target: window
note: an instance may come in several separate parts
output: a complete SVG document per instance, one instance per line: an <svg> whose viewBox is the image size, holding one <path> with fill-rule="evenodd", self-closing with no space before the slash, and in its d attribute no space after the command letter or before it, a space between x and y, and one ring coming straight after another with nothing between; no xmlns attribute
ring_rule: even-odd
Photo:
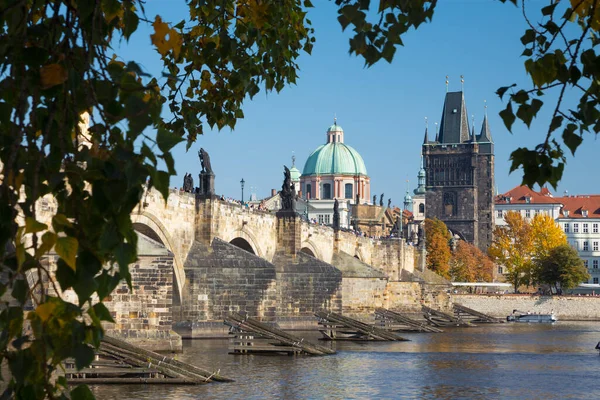
<svg viewBox="0 0 600 400"><path fill-rule="evenodd" d="M425 212L425 206L422 202L420 205L419 203L419 214L424 214Z"/></svg>
<svg viewBox="0 0 600 400"><path fill-rule="evenodd" d="M596 284L600 283L599 282L599 278L595 277L593 279L593 283Z"/></svg>
<svg viewBox="0 0 600 400"><path fill-rule="evenodd" d="M592 229L593 233L598 233L598 225L599 224L595 223L592 225Z"/></svg>
<svg viewBox="0 0 600 400"><path fill-rule="evenodd" d="M305 191L305 195L307 199L310 199L312 196L311 189L311 184L306 184Z"/></svg>
<svg viewBox="0 0 600 400"><path fill-rule="evenodd" d="M564 223L564 231L565 233L569 233L569 223Z"/></svg>
<svg viewBox="0 0 600 400"><path fill-rule="evenodd" d="M531 215L530 210L525 210L525 216L526 218L530 218Z"/></svg>
<svg viewBox="0 0 600 400"><path fill-rule="evenodd" d="M574 233L578 233L579 231L579 225L578 223L574 223L573 226L573 231Z"/></svg>
<svg viewBox="0 0 600 400"><path fill-rule="evenodd" d="M588 267L588 260L584 260L584 265L587 269Z"/></svg>
<svg viewBox="0 0 600 400"><path fill-rule="evenodd" d="M594 261L593 259L592 266L593 264L593 269L598 269L599 262L596 258Z"/></svg>
<svg viewBox="0 0 600 400"><path fill-rule="evenodd" d="M326 224L330 224L330 215L328 214L326 215L324 215L324 223Z"/></svg>
<svg viewBox="0 0 600 400"><path fill-rule="evenodd" d="M503 274L503 270L502 266L498 266L498 274Z"/></svg>
<svg viewBox="0 0 600 400"><path fill-rule="evenodd" d="M583 244L583 251L589 251L588 245L588 241L584 241Z"/></svg>
<svg viewBox="0 0 600 400"><path fill-rule="evenodd" d="M585 216L587 219L588 215L588 210L582 210L582 214L584 218Z"/></svg>
<svg viewBox="0 0 600 400"><path fill-rule="evenodd" d="M588 233L588 225L589 224L585 223L583 225L583 233Z"/></svg>
<svg viewBox="0 0 600 400"><path fill-rule="evenodd" d="M579 250L578 242L576 241L574 241L572 246L575 250Z"/></svg>
<svg viewBox="0 0 600 400"><path fill-rule="evenodd" d="M503 211L501 210L497 210L497 218L503 218Z"/></svg>
<svg viewBox="0 0 600 400"><path fill-rule="evenodd" d="M538 215L542 212L540 210L535 210L535 215Z"/></svg>
<svg viewBox="0 0 600 400"><path fill-rule="evenodd" d="M352 183L349 183L345 184L345 198L348 199L352 199L353 197L353 187Z"/></svg>
<svg viewBox="0 0 600 400"><path fill-rule="evenodd" d="M593 251L598 251L599 249L599 243L598 241L594 241L593 244Z"/></svg>
<svg viewBox="0 0 600 400"><path fill-rule="evenodd" d="M323 190L322 199L331 199L331 184L327 183L326 183L324 184L323 185Z"/></svg>
<svg viewBox="0 0 600 400"><path fill-rule="evenodd" d="M319 215L318 216L318 220L319 224L323 224L324 220L324 216L321 214Z"/></svg>

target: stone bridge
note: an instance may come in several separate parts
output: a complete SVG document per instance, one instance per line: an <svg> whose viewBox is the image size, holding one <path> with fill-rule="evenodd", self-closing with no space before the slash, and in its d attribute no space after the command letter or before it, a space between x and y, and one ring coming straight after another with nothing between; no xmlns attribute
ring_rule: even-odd
<svg viewBox="0 0 600 400"><path fill-rule="evenodd" d="M275 215L266 211L252 210L235 203L231 203L214 198L202 198L186 192L171 190L166 204L159 192L152 190L145 194L142 202L132 215L135 229L139 232L162 244L173 254L175 278L180 293L186 284L184 264L195 240L210 245L215 237L247 251L271 263L279 249L293 255L300 251L331 265L335 253L341 251L382 271L392 280L398 280L403 269L412 273L414 269L414 248L406 245L400 239L389 239L377 240L342 231L336 232L330 227L312 224L297 217L287 224ZM284 248L284 237L293 237L294 242Z"/></svg>
<svg viewBox="0 0 600 400"><path fill-rule="evenodd" d="M435 289L429 290L422 284L424 275L414 267L422 256L421 252L399 239L376 240L306 222L294 213L273 213L249 209L238 204L175 190L171 191L167 201L156 190L149 190L131 216L139 236L138 261L130 267L132 275L132 292L123 282L105 301L116 323L107 326L108 332L152 348L166 350L180 347L181 337L206 337L227 335L222 317L231 311L244 312L253 317L278 323L284 328L313 328L317 324L313 312L324 309L354 315L371 315L375 307L399 308L417 310L423 302L434 306L447 300ZM53 208L50 200L39 207L50 216Z"/></svg>

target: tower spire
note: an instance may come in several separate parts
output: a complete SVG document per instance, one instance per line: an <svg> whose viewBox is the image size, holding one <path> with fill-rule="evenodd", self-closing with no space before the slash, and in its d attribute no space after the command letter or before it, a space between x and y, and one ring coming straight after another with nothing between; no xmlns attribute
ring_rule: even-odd
<svg viewBox="0 0 600 400"><path fill-rule="evenodd" d="M446 87L446 92L448 92L449 79L448 75L446 75L446 79L445 83Z"/></svg>
<svg viewBox="0 0 600 400"><path fill-rule="evenodd" d="M436 126L435 132L436 130L435 137L435 142L439 142L439 129L438 122L435 122L435 128Z"/></svg>
<svg viewBox="0 0 600 400"><path fill-rule="evenodd" d="M428 119L429 118L425 117L425 131L423 144L427 144L429 142L428 137Z"/></svg>
<svg viewBox="0 0 600 400"><path fill-rule="evenodd" d="M464 91L464 76L462 75L460 76L461 80L461 91L465 92Z"/></svg>
<svg viewBox="0 0 600 400"><path fill-rule="evenodd" d="M472 128L471 130L472 142L476 142L475 125L475 117L476 116L472 115Z"/></svg>
<svg viewBox="0 0 600 400"><path fill-rule="evenodd" d="M484 99L484 117L482 125L481 132L479 136L479 141L482 142L486 142L493 143L492 138L487 117L487 103Z"/></svg>

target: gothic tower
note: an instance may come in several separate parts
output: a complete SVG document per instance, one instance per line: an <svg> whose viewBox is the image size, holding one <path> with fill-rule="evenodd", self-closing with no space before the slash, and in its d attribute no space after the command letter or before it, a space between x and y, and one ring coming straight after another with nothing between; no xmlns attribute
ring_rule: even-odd
<svg viewBox="0 0 600 400"><path fill-rule="evenodd" d="M493 143L487 120L487 112L484 118L480 135L476 135L474 127L470 132L463 92L446 92L440 127L434 141L429 141L426 134L423 145L423 153L426 175L425 213L427 218L437 218L443 221L452 232L486 252L492 240L494 203L493 202L494 175L494 160Z"/></svg>

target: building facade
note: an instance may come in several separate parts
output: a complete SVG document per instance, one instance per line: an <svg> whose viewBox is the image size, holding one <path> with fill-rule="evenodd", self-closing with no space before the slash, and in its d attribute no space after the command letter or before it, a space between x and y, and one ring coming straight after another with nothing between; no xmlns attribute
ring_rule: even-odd
<svg viewBox="0 0 600 400"><path fill-rule="evenodd" d="M494 181L494 146L486 115L479 135L476 135L474 126L470 130L463 92L448 92L445 98L439 132L436 132L434 140L429 140L427 128L426 128L422 151L424 163L426 185L425 202L425 218L437 218L443 221L454 234L478 247L485 252L492 241L492 234L494 223L494 199L493 195Z"/></svg>
<svg viewBox="0 0 600 400"><path fill-rule="evenodd" d="M564 231L568 242L578 253L591 276L590 280L583 283L599 284L600 276L600 195L567 195L555 198L547 188L543 188L539 191L535 191L525 186L518 186L506 193L496 196L495 202L496 212L495 221L498 226L505 225L504 216L508 211L517 211L527 220L538 214L545 214L551 216Z"/></svg>

